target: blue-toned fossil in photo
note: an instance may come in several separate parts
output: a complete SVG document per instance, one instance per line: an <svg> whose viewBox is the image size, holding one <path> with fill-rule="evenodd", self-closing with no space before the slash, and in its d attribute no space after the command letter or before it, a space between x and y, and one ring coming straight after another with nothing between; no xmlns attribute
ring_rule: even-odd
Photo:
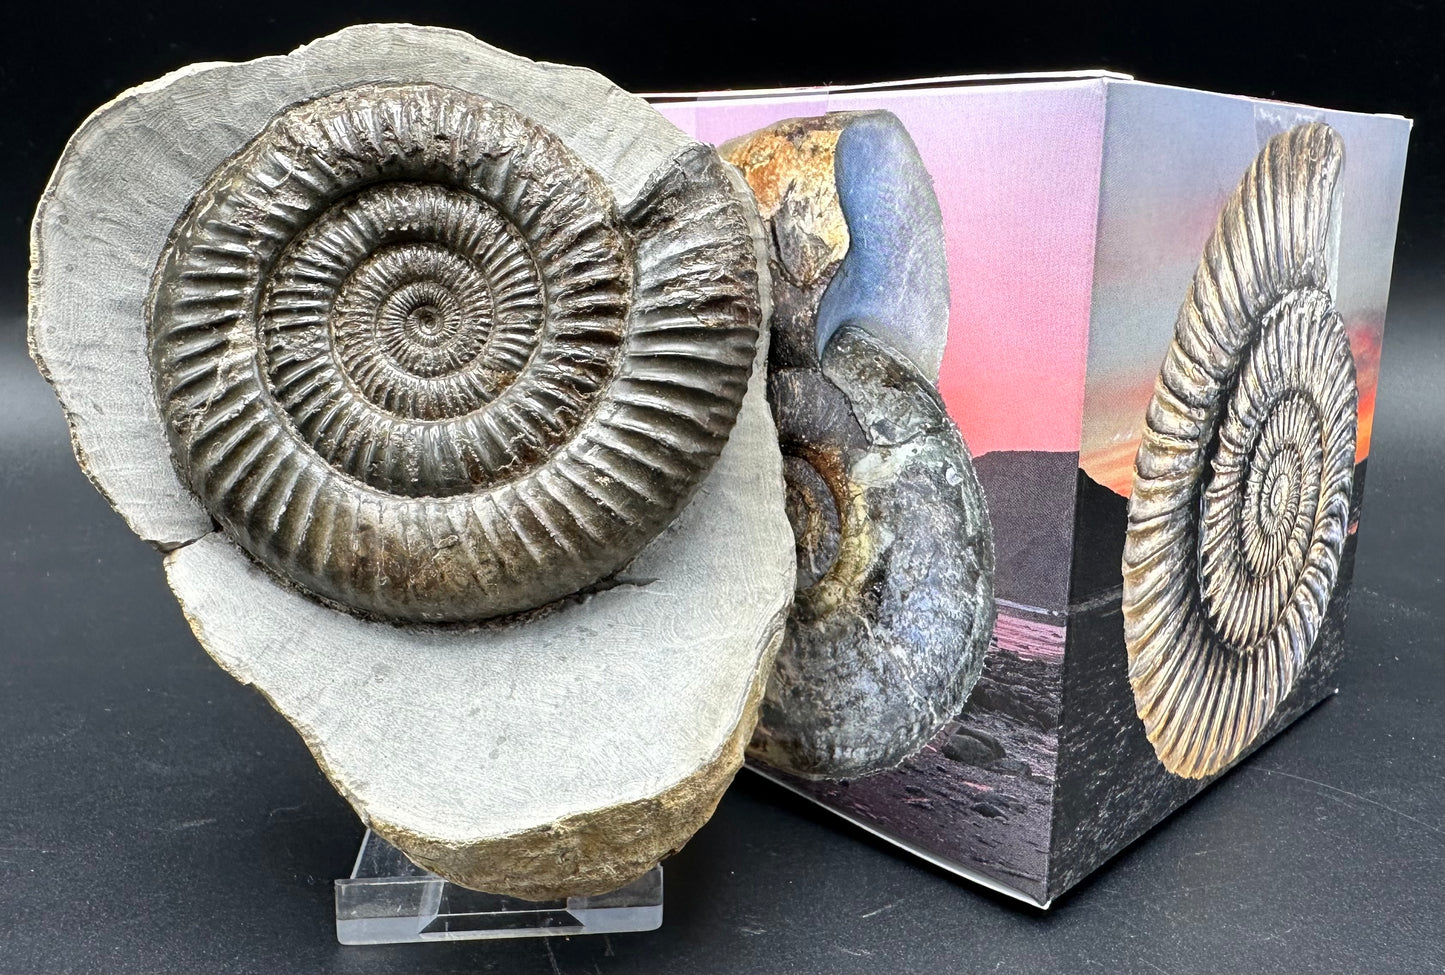
<svg viewBox="0 0 1445 975"><path fill-rule="evenodd" d="M788 512L797 540L798 582L787 633L765 695L749 754L780 770L808 778L853 778L895 767L926 744L958 711L980 675L994 620L992 535L985 502L966 446L935 388L948 327L948 285L942 219L930 179L903 125L889 112L862 112L787 121L724 145L723 155L745 172L770 230L774 307L768 389L785 461Z"/></svg>
<svg viewBox="0 0 1445 975"><path fill-rule="evenodd" d="M818 306L816 333L820 356L836 331L845 324L855 324L885 340L932 381L938 376L948 329L949 295L944 228L930 177L905 128L891 112L853 113L839 135L834 155L834 173L838 203L848 230L848 249Z"/></svg>

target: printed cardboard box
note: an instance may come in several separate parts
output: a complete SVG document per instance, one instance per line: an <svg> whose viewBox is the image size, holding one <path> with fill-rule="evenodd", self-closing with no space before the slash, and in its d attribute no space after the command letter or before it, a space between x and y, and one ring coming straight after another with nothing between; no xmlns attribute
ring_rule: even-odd
<svg viewBox="0 0 1445 975"><path fill-rule="evenodd" d="M651 96L661 111L696 138L727 145L780 122L840 112L891 112L929 175L943 234L932 264L946 263L946 330L936 355L910 348L909 329L881 333L930 380L967 448L992 528L992 598L971 603L987 638L980 663L960 662L961 705L930 724L905 758L868 774L787 773L751 755L751 767L916 854L987 886L1045 906L1334 690L1353 566L1409 122L1399 117L1352 114L1153 85L1101 73L951 79L863 87ZM852 286L852 300L904 307L928 269L887 270ZM759 194L787 195L807 162L767 149L751 178ZM844 130L843 122L794 127L791 153L819 131ZM826 251L826 233L797 238ZM774 247L786 230L773 212Z"/></svg>

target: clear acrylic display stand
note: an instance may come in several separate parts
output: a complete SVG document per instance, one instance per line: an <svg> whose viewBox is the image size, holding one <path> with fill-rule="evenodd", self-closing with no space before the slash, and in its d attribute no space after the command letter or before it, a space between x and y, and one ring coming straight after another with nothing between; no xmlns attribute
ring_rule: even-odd
<svg viewBox="0 0 1445 975"><path fill-rule="evenodd" d="M448 882L415 865L387 841L367 829L350 878L335 881L336 936L342 944L353 945L615 933L653 930L661 926L663 897L662 872L660 865L629 885L609 894L534 902L473 891Z"/></svg>

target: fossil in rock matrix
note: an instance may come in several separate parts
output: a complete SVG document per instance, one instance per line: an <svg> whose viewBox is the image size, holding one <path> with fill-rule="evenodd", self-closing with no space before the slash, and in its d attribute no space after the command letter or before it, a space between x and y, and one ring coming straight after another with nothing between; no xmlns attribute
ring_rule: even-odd
<svg viewBox="0 0 1445 975"><path fill-rule="evenodd" d="M1285 698L1318 635L1336 581L1348 523L1355 454L1358 394L1351 351L1331 290L1335 188L1343 160L1342 140L1329 126L1312 122L1276 136L1262 149L1220 215L1177 319L1174 338L1155 386L1136 460L1123 565L1125 635L1136 708L1160 761L1174 774L1195 779L1219 772L1254 742Z"/></svg>
<svg viewBox="0 0 1445 975"><path fill-rule="evenodd" d="M706 146L678 155L622 213L609 186L546 128L502 103L438 84L358 85L286 108L252 141L211 175L177 224L159 263L148 305L150 350L156 392L177 472L214 518L255 560L306 591L365 615L417 622L467 621L530 609L587 587L617 571L678 514L723 448L745 391L760 325L757 273L745 214L721 162Z"/></svg>
<svg viewBox="0 0 1445 975"><path fill-rule="evenodd" d="M794 542L783 508L782 464L762 376L770 301L763 230L742 176L639 99L585 68L522 59L458 31L398 24L352 26L281 56L188 66L124 93L95 112L71 137L37 206L31 243L29 350L63 406L78 463L130 528L163 552L166 579L205 652L284 715L359 818L424 869L469 888L533 900L615 891L681 848L711 814L741 761L794 590Z"/></svg>

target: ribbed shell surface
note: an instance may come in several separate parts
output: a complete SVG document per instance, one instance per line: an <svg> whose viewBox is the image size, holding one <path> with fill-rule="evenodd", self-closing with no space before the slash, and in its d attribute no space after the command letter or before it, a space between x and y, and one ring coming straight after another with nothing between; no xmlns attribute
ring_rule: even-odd
<svg viewBox="0 0 1445 975"><path fill-rule="evenodd" d="M1335 585L1348 524L1355 455L1358 395L1351 349L1333 302L1330 270L1336 182L1343 162L1343 144L1332 128L1316 122L1276 136L1265 146L1222 211L1177 319L1174 338L1157 380L1136 462L1123 564L1125 635L1137 712L1163 765L1180 776L1203 777L1223 769L1256 740L1289 692L1320 630Z"/></svg>
<svg viewBox="0 0 1445 975"><path fill-rule="evenodd" d="M221 527L261 564L306 591L367 615L409 621L466 621L530 609L590 586L621 568L680 512L725 444L746 387L760 325L759 282L747 215L714 151L697 144L659 168L639 198L620 208L607 184L544 126L493 100L435 84L375 84L349 88L283 109L256 138L212 174L176 226L158 265L148 305L153 376L177 471Z"/></svg>

